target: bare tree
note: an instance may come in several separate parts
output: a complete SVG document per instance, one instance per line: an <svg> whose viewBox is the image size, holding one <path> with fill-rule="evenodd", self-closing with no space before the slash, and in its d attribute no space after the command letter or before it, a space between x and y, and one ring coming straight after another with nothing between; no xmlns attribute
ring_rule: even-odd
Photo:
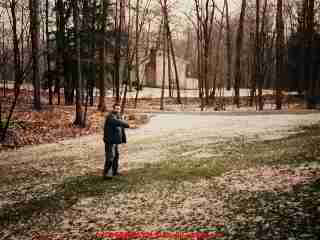
<svg viewBox="0 0 320 240"><path fill-rule="evenodd" d="M166 44L167 48L166 50L167 52L168 59L167 63L168 69L168 83L169 93L169 97L173 97L172 75L172 70L171 59L170 52L171 54L171 49L169 44ZM168 39L167 40L168 42Z"/></svg>
<svg viewBox="0 0 320 240"><path fill-rule="evenodd" d="M56 5L56 26L57 30L56 37L57 52L56 63L56 70L55 87L54 91L58 96L58 100L57 104L60 105L61 100L60 91L62 79L64 75L66 67L65 50L66 46L65 33L66 20L65 13L65 6L63 0L57 0Z"/></svg>
<svg viewBox="0 0 320 240"><path fill-rule="evenodd" d="M15 91L14 100L11 106L9 114L4 128L2 132L1 141L4 141L6 136L7 131L15 108L17 103L20 92L21 84L22 86L24 76L24 72L21 66L21 56L19 46L19 41L17 27L17 7L18 3L17 0L12 0L8 3L9 4L5 6L9 17L10 18L10 22L12 29L13 50L14 56L14 67ZM9 12L10 9L10 14Z"/></svg>
<svg viewBox="0 0 320 240"><path fill-rule="evenodd" d="M140 71L140 56L139 51L140 53L141 39L141 34L148 15L149 13L149 9L151 1L152 0L147 0L143 8L143 11L140 11L140 0L137 0L136 5L136 24L135 31L136 31L135 35L136 39L133 49L129 55L130 57L129 65L132 65L135 57L135 61L136 85L137 89L135 99L135 109L137 106L138 99L140 88L141 88ZM145 50L147 53L148 51L148 44ZM131 79L129 82L130 86L132 84ZM130 50L130 48L127 49Z"/></svg>
<svg viewBox="0 0 320 240"><path fill-rule="evenodd" d="M215 58L214 72L213 81L213 90L212 94L211 94L214 99L215 95L215 94L217 86L216 81L217 83L217 78L219 66L220 60L220 52L221 54L220 45L222 40L223 22L224 17L225 3L223 9L223 10L221 14L221 19L219 25L219 30L217 42L216 48L215 48L217 52Z"/></svg>
<svg viewBox="0 0 320 240"><path fill-rule="evenodd" d="M166 66L166 47L168 38L167 37L167 30L164 26L163 33L163 50L162 48L163 54L163 66L162 83L161 95L160 104L160 110L164 110L164 96L165 84ZM164 16L163 21L164 22L165 22L164 18L165 18Z"/></svg>
<svg viewBox="0 0 320 240"><path fill-rule="evenodd" d="M121 52L121 39L124 23L123 19L124 17L124 4L123 0L116 0L115 8L116 8L115 26L116 36L116 40L114 52L115 52L114 57L114 84L116 97L116 101L120 103L120 72Z"/></svg>
<svg viewBox="0 0 320 240"><path fill-rule="evenodd" d="M314 39L315 29L314 18L315 20L315 1L313 0L305 0L304 2L305 20L305 50L304 54L305 58L305 63L304 67L305 79L307 82L308 87L307 94L309 98L315 96L316 94L316 80L313 75L313 70L315 66L313 64L310 58L310 56L312 49ZM307 102L307 107L310 108L314 108L313 103L312 105L310 101Z"/></svg>
<svg viewBox="0 0 320 240"><path fill-rule="evenodd" d="M80 47L81 49L80 42L80 33L79 28L80 30L79 21L79 4L78 0L73 0L73 14L74 28L75 36L76 64L76 118L74 122L75 125L82 127L84 127L84 121L83 114L81 97L82 87L82 83L81 62L81 58Z"/></svg>
<svg viewBox="0 0 320 240"><path fill-rule="evenodd" d="M46 53L47 71L47 75L49 94L49 104L52 105L53 103L53 99L52 84L52 80L53 78L50 73L51 73L51 68L50 61L51 63L50 52L50 44L49 25L49 0L46 0L45 10L46 14L45 26L46 38Z"/></svg>
<svg viewBox="0 0 320 240"><path fill-rule="evenodd" d="M203 93L205 93L205 98L207 106L209 103L209 86L210 88L208 75L209 65L209 57L211 53L211 47L213 23L215 11L215 2L212 0L206 0L203 7L200 0L194 0L196 7L196 11L198 26L198 39L199 43L198 50L198 54L200 57L199 67L200 67L201 82L200 87L205 90L200 91L200 97L203 98ZM202 98L201 108L203 111L203 105L204 103Z"/></svg>
<svg viewBox="0 0 320 240"><path fill-rule="evenodd" d="M267 14L268 0L265 0L264 3L262 20L261 21L261 29L256 29L259 31L255 34L257 34L257 38L255 42L256 43L255 48L255 72L254 77L256 78L256 82L258 87L258 100L259 110L262 111L263 109L264 104L263 95L263 85L264 81L266 78L266 73L272 69L273 63L273 59L271 59L269 63L268 61L264 61L264 56L269 49L272 49L274 40L275 33L271 39L268 39L268 32L266 24L267 24ZM268 40L271 47L268 49L267 44L268 46Z"/></svg>
<svg viewBox="0 0 320 240"><path fill-rule="evenodd" d="M170 29L170 24L168 12L168 4L167 0L160 0L160 2L162 10L164 17L164 24L166 28L167 37L168 39L168 43L167 43L170 48L175 72L176 85L177 89L177 103L180 104L181 104L180 90L179 77L178 70L177 66L175 53L173 44L171 28Z"/></svg>
<svg viewBox="0 0 320 240"><path fill-rule="evenodd" d="M40 90L40 82L39 61L39 52L40 30L40 21L39 17L40 13L40 8L39 1L37 0L29 0L30 18L30 28L32 47L32 71L33 75L34 95L34 107L37 111L41 109Z"/></svg>
<svg viewBox="0 0 320 240"><path fill-rule="evenodd" d="M3 21L1 25L1 37L2 35L1 46L2 49L1 54L2 52L1 59L1 66L0 70L3 82L3 96L6 97L6 86L7 80L5 74L5 73L7 70L5 66L5 62L7 62L9 55L8 46L6 46L5 40L7 35L6 34L5 22Z"/></svg>
<svg viewBox="0 0 320 240"><path fill-rule="evenodd" d="M246 0L242 0L242 3L240 16L238 29L236 43L236 48L235 67L235 76L234 89L235 93L234 102L237 106L239 109L240 105L240 85L242 77L241 70L241 55L243 43L243 37L244 21L246 9Z"/></svg>
<svg viewBox="0 0 320 240"><path fill-rule="evenodd" d="M135 66L136 80L137 86L139 82L140 84L139 68L140 70L139 59L139 38L140 36L139 31L139 25L140 5L140 0L136 0L136 62L135 60L136 65ZM132 86L131 81L130 82L130 91ZM137 90L138 92L138 89Z"/></svg>
<svg viewBox="0 0 320 240"><path fill-rule="evenodd" d="M230 90L231 88L232 70L231 71L232 61L232 48L231 39L230 20L229 11L228 0L225 0L226 14L226 31L227 39L226 37L227 53L227 90Z"/></svg>
<svg viewBox="0 0 320 240"><path fill-rule="evenodd" d="M126 49L126 69L123 71L126 71L126 79L124 79L122 83L125 85L124 93L122 99L121 109L121 113L123 116L127 100L128 85L130 85L131 79L131 75L132 63L130 60L130 55L131 53L130 48L130 44L133 30L132 32L131 27L131 2L132 1L128 0L128 14L127 29L127 33L128 37ZM133 50L132 52L132 56L135 53L137 54L138 53ZM125 18L124 16L124 20L125 22Z"/></svg>
<svg viewBox="0 0 320 240"><path fill-rule="evenodd" d="M250 101L250 106L253 106L253 101L255 97L256 93L257 82L260 81L256 78L259 78L259 73L260 61L259 63L260 57L260 11L260 0L256 0L256 25L254 42L255 42L253 62L253 72L251 84Z"/></svg>
<svg viewBox="0 0 320 240"><path fill-rule="evenodd" d="M281 83L283 82L284 74L283 75L284 69L284 30L283 15L282 11L283 7L283 3L282 0L277 0L277 7L276 26L277 30L276 47L276 99L276 108L277 110L281 110L282 104Z"/></svg>
<svg viewBox="0 0 320 240"><path fill-rule="evenodd" d="M106 72L105 68L106 62L106 42L105 38L106 32L107 10L108 6L107 4L107 0L102 0L102 11L103 11L102 15L101 30L100 28L101 36L101 40L99 50L100 70L99 81L99 85L100 93L98 109L103 112L106 111L105 98L105 86Z"/></svg>

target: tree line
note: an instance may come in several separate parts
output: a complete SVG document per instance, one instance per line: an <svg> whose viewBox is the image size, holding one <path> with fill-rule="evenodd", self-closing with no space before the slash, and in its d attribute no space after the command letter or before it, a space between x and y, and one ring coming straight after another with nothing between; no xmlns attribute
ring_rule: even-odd
<svg viewBox="0 0 320 240"><path fill-rule="evenodd" d="M276 98L276 109L282 109L283 91L296 91L308 100L320 96L320 89L318 69L319 61L319 11L320 1L312 0L292 0L288 1L276 0L244 0L238 1L224 0L222 5L213 0L194 0L194 9L185 14L189 21L190 27L186 29L185 33L187 40L187 49L197 53L197 58L192 58L192 54L186 54L187 58L192 62L190 71L199 79L199 96L202 98L202 107L215 101L221 90L232 88L234 93L234 103L240 108L240 88L250 89L250 106L256 103L257 109L262 110L264 105L263 89L272 89ZM238 5L236 10L230 11L230 3ZM307 101L309 109L313 107L312 101ZM194 41L198 44L189 44Z"/></svg>

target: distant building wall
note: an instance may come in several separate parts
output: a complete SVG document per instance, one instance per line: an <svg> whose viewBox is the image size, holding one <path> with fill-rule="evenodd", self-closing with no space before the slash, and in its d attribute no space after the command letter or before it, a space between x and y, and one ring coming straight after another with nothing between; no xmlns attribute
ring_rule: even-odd
<svg viewBox="0 0 320 240"><path fill-rule="evenodd" d="M145 65L145 78L144 85L150 87L162 87L163 75L163 57L161 53L157 53L154 49L150 54L150 59ZM187 66L188 62L181 58L176 57L177 68L179 80L179 85L180 89L198 89L198 79L192 78L187 78ZM171 72L172 85L175 89L176 87L175 71L174 64L171 58ZM165 88L169 88L168 67L168 58L166 58L165 69L166 74L165 75Z"/></svg>

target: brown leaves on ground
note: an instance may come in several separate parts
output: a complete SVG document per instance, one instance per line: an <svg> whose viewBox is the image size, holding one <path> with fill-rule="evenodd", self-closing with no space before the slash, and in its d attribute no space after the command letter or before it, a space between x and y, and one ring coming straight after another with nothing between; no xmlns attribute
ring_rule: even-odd
<svg viewBox="0 0 320 240"><path fill-rule="evenodd" d="M19 98L19 102L15 109L7 134L5 141L0 144L0 151L10 148L15 148L27 145L41 144L46 143L51 143L70 138L82 136L102 132L103 129L104 117L108 112L105 113L98 111L96 106L88 106L86 128L80 128L73 124L75 117L75 106L55 105L51 105L43 104L41 111L36 111L32 109L31 92L23 90ZM147 115L139 114L139 110L134 110L132 109L125 112L125 117L128 121L131 128L136 128L149 121ZM7 90L7 98L1 97L2 109L2 121L4 126L13 101L13 90ZM113 99L108 99L107 109L111 109ZM2 133L2 129L0 127L0 134Z"/></svg>

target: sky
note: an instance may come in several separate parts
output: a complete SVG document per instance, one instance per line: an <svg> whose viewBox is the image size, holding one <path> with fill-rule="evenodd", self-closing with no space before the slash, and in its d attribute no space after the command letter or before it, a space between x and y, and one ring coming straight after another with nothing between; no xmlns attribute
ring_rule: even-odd
<svg viewBox="0 0 320 240"><path fill-rule="evenodd" d="M179 31L183 32L185 28L185 26L190 25L190 21L185 15L186 13L189 17L193 10L195 5L194 0L175 0L178 1L177 2L177 6L174 12L178 17L179 18L175 18L176 27L174 28L175 32L179 32ZM241 1L239 0L228 0L229 6L229 15L238 14L241 6ZM224 0L215 0L215 2L220 10L222 11L224 4ZM167 1L169 2L176 1L174 0L169 0Z"/></svg>
<svg viewBox="0 0 320 240"><path fill-rule="evenodd" d="M188 12L193 8L194 4L194 0L178 0L179 4L179 10ZM230 12L233 12L240 8L241 4L241 1L237 0L228 0ZM215 0L215 2L221 10L223 8L224 2L226 0Z"/></svg>

